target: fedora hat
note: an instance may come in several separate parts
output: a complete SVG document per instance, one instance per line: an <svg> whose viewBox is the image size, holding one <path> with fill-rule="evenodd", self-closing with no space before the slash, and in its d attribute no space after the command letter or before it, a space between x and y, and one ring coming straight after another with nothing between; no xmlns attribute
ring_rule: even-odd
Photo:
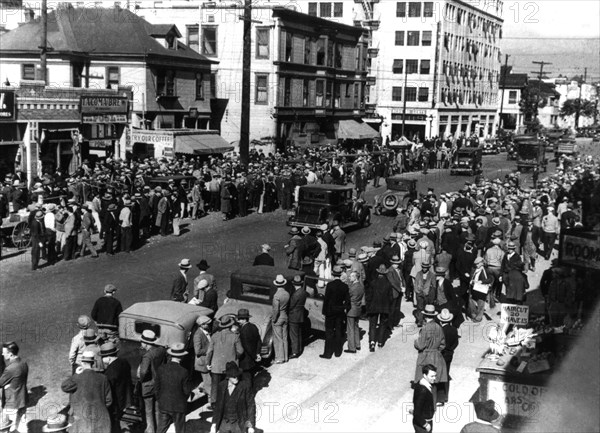
<svg viewBox="0 0 600 433"><path fill-rule="evenodd" d="M351 257L356 257L357 253L356 249L354 248L350 248L348 252L348 256Z"/></svg>
<svg viewBox="0 0 600 433"><path fill-rule="evenodd" d="M242 373L243 372L234 361L229 361L231 362L227 362L226 367L225 374L227 378L239 377Z"/></svg>
<svg viewBox="0 0 600 433"><path fill-rule="evenodd" d="M307 256L302 259L302 265L311 265L314 261L311 257Z"/></svg>
<svg viewBox="0 0 600 433"><path fill-rule="evenodd" d="M281 287L286 285L287 283L287 281L282 274L278 274L273 282L274 285L278 287Z"/></svg>
<svg viewBox="0 0 600 433"><path fill-rule="evenodd" d="M227 314L218 319L220 328L228 328L230 327L236 323L235 315L231 314Z"/></svg>
<svg viewBox="0 0 600 433"><path fill-rule="evenodd" d="M390 259L390 263L393 264L401 264L402 262L398 255L395 255Z"/></svg>
<svg viewBox="0 0 600 433"><path fill-rule="evenodd" d="M206 270L210 268L210 267L205 259L203 259L195 266L200 270Z"/></svg>
<svg viewBox="0 0 600 433"><path fill-rule="evenodd" d="M292 284L295 286L300 286L303 284L303 280L301 276L299 275L295 275L292 280Z"/></svg>
<svg viewBox="0 0 600 433"><path fill-rule="evenodd" d="M103 357L109 356L113 356L117 354L118 350L115 344L111 342L106 342L100 346L100 355Z"/></svg>
<svg viewBox="0 0 600 433"><path fill-rule="evenodd" d="M112 203L107 207L107 211L113 211L117 210L117 205L113 203Z"/></svg>
<svg viewBox="0 0 600 433"><path fill-rule="evenodd" d="M445 267L441 267L439 266L435 268L435 271L436 275L440 275L442 276L446 275L447 269Z"/></svg>
<svg viewBox="0 0 600 433"><path fill-rule="evenodd" d="M288 233L291 235L298 235L300 233L298 228L296 227L292 227Z"/></svg>
<svg viewBox="0 0 600 433"><path fill-rule="evenodd" d="M516 244L514 242L510 241L507 244L507 248L511 250L517 249L516 248Z"/></svg>
<svg viewBox="0 0 600 433"><path fill-rule="evenodd" d="M332 271L332 275L335 276L341 276L342 272L342 268L341 267L336 265L336 266L333 267Z"/></svg>
<svg viewBox="0 0 600 433"><path fill-rule="evenodd" d="M444 308L438 315L437 313L437 317L440 322L448 322L452 321L453 317L453 314L449 312L450 311L446 308Z"/></svg>
<svg viewBox="0 0 600 433"><path fill-rule="evenodd" d="M96 356L95 352L93 351L88 350L83 352L81 356L81 362L88 362L92 363L95 362Z"/></svg>
<svg viewBox="0 0 600 433"><path fill-rule="evenodd" d="M309 235L311 233L311 229L308 227L306 226L302 228L301 233L304 235Z"/></svg>
<svg viewBox="0 0 600 433"><path fill-rule="evenodd" d="M423 268L427 268L427 269L431 267L431 263L428 261L424 261L421 263L421 267Z"/></svg>
<svg viewBox="0 0 600 433"><path fill-rule="evenodd" d="M156 343L158 339L154 331L150 330L151 329L147 329L142 332L141 338L141 342L149 344L156 345Z"/></svg>
<svg viewBox="0 0 600 433"><path fill-rule="evenodd" d="M411 240L408 240L407 244L409 248L415 248L417 245L416 241L413 239L409 239Z"/></svg>
<svg viewBox="0 0 600 433"><path fill-rule="evenodd" d="M427 304L424 309L422 313L423 315L427 316L432 317L437 315L437 313L434 306L431 304Z"/></svg>
<svg viewBox="0 0 600 433"><path fill-rule="evenodd" d="M42 432L46 433L64 431L72 425L68 423L68 416L61 414L57 414L47 418L46 423L42 428Z"/></svg>
<svg viewBox="0 0 600 433"><path fill-rule="evenodd" d="M196 324L199 326L206 324L211 323L212 319L211 320L208 316L200 315L196 320Z"/></svg>
<svg viewBox="0 0 600 433"><path fill-rule="evenodd" d="M95 330L91 328L89 328L84 331L83 339L85 344L86 343L92 343L98 341L99 337L97 335Z"/></svg>
<svg viewBox="0 0 600 433"><path fill-rule="evenodd" d="M239 308L237 315L237 319L244 319L248 320L252 317L249 312L249 310L245 308L241 308L240 310Z"/></svg>
<svg viewBox="0 0 600 433"><path fill-rule="evenodd" d="M191 264L189 259L185 258L181 260L178 265L181 269L190 269L192 265Z"/></svg>
<svg viewBox="0 0 600 433"><path fill-rule="evenodd" d="M116 287L112 284L107 284L104 288L104 292L107 293L115 293L117 291Z"/></svg>
<svg viewBox="0 0 600 433"><path fill-rule="evenodd" d="M386 266L384 265L386 264L380 264L376 271L377 271L378 274L386 274L388 271Z"/></svg>
<svg viewBox="0 0 600 433"><path fill-rule="evenodd" d="M77 324L80 329L88 329L91 324L92 320L89 316L85 315L82 315L78 317Z"/></svg>
<svg viewBox="0 0 600 433"><path fill-rule="evenodd" d="M359 262L363 263L368 261L369 259L368 255L366 253L362 252L363 253L358 254L357 258Z"/></svg>
<svg viewBox="0 0 600 433"><path fill-rule="evenodd" d="M173 357L181 358L187 355L188 353L185 349L185 345L182 343L177 342L172 344L171 345L167 351L167 354Z"/></svg>
<svg viewBox="0 0 600 433"><path fill-rule="evenodd" d="M492 218L492 224L495 225L499 225L500 223L500 218L496 217Z"/></svg>

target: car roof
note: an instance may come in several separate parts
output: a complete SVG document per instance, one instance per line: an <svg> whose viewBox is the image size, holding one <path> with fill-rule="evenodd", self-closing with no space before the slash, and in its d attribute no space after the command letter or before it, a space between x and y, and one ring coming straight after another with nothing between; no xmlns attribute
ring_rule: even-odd
<svg viewBox="0 0 600 433"><path fill-rule="evenodd" d="M153 319L157 321L169 323L175 325L180 325L186 329L190 329L198 317L202 315L210 315L213 311L208 308L167 300L158 300L160 301L142 302L134 304L121 313L122 316L136 317Z"/></svg>
<svg viewBox="0 0 600 433"><path fill-rule="evenodd" d="M331 184L316 184L314 185L307 185L301 186L301 189L305 190L328 191L343 191L352 190L352 186L348 186Z"/></svg>

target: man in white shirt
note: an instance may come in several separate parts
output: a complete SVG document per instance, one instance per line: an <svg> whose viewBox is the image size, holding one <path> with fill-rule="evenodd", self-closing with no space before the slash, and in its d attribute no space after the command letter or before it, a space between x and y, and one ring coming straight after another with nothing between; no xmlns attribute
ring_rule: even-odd
<svg viewBox="0 0 600 433"><path fill-rule="evenodd" d="M49 265L53 265L56 261L56 223L55 218L56 206L57 205L53 204L46 205L46 211L44 217L45 236L47 260Z"/></svg>
<svg viewBox="0 0 600 433"><path fill-rule="evenodd" d="M124 199L124 206L121 210L119 217L120 224L121 230L121 251L124 251L128 253L131 251L132 237L132 214L131 210L132 202L128 199Z"/></svg>

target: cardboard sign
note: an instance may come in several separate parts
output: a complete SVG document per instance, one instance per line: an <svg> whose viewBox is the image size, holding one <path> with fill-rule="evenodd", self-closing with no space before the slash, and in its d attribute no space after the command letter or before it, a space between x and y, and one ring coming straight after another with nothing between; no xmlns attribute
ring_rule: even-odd
<svg viewBox="0 0 600 433"><path fill-rule="evenodd" d="M510 304L501 304L501 321L502 323L518 325L527 325L529 321L529 306Z"/></svg>
<svg viewBox="0 0 600 433"><path fill-rule="evenodd" d="M548 389L546 387L529 385L514 383L508 383L491 380L488 383L487 398L493 400L498 405L497 410L500 409L501 413L505 415L507 414L524 417L531 421L536 421L539 415L541 406L544 402L546 393Z"/></svg>

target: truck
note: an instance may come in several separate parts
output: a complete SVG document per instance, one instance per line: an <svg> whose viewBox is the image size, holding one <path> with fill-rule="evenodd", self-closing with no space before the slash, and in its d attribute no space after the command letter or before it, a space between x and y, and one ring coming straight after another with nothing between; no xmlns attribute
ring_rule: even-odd
<svg viewBox="0 0 600 433"><path fill-rule="evenodd" d="M570 156L574 156L578 153L576 143L576 141L574 137L567 136L563 136L555 142L554 147L554 155L557 160L560 156L565 155Z"/></svg>
<svg viewBox="0 0 600 433"><path fill-rule="evenodd" d="M516 142L517 162L517 170L522 171L536 168L540 171L546 172L548 161L545 156L545 144L540 140L536 138L529 140L523 140Z"/></svg>
<svg viewBox="0 0 600 433"><path fill-rule="evenodd" d="M483 170L482 159L482 147L462 147L456 151L453 162L450 168L450 175L465 174L472 176L482 174Z"/></svg>

